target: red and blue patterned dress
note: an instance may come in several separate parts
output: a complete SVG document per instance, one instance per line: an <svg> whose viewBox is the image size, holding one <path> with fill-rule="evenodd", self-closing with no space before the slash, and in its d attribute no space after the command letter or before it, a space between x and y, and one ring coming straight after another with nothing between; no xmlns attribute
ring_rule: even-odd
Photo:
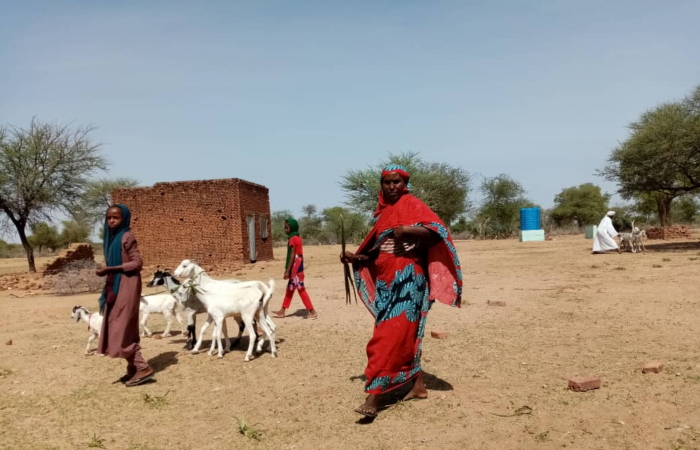
<svg viewBox="0 0 700 450"><path fill-rule="evenodd" d="M385 204L381 196L374 227L356 253L370 256L369 262L355 262L354 267L356 284L363 302L375 319L373 335L367 346L368 363L365 373L367 380L364 390L370 394L381 394L396 388L413 379L421 370L422 341L428 312L435 300L456 307L461 305L462 277L460 265L456 250L446 226L430 208L414 196L406 193L393 205ZM440 241L429 248L422 248L417 241L405 240L399 241L394 238L394 229L400 226L421 226L433 231L440 237Z"/></svg>

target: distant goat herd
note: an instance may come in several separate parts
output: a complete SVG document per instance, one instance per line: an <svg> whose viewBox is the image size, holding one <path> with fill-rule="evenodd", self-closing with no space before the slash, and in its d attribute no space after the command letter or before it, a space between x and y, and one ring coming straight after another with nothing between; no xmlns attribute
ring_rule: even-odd
<svg viewBox="0 0 700 450"><path fill-rule="evenodd" d="M147 326L147 321L150 314L163 314L167 325L161 337L170 337L173 317L180 323L183 334L187 334L186 349L198 354L205 333L209 326L214 323L211 346L208 354L213 355L215 349L218 349L218 358L222 358L225 351L230 351L232 346L228 336L225 319L232 316L238 324L238 335L232 344L237 346L245 328L250 336L245 362L249 361L254 349L259 353L263 350L265 336L268 340L272 357L277 357L275 341L276 326L269 316L268 305L275 288L275 281L271 278L268 285L260 281L215 280L193 261L184 259L172 275L167 271L157 270L147 287L164 286L168 292L151 295L142 296L140 302L140 321L141 335L151 337L152 333ZM90 332L85 354L90 354L90 347L93 341L99 337L102 326L102 316L99 312L93 313L83 306L74 306L72 314L73 321L86 323ZM207 318L197 338L195 316L199 313L207 313ZM184 328L181 312L186 315L188 328ZM226 345L224 349L221 340L222 334ZM185 279L181 284L176 277L180 277ZM258 327L264 336L259 335Z"/></svg>

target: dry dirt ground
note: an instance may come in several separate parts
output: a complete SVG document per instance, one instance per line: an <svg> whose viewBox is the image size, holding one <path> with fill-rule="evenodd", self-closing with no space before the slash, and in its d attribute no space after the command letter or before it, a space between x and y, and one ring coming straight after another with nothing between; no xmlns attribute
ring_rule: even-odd
<svg viewBox="0 0 700 450"><path fill-rule="evenodd" d="M455 310L438 303L430 313L427 329L449 332L447 340L425 337L423 362L430 394L429 400L390 404L373 423L362 423L352 409L363 401L361 376L365 365L365 345L371 335L372 319L362 304L345 306L338 247L307 247L307 286L321 318L315 321L304 319L303 312L278 321L279 359L267 353L245 364L241 346L222 359L183 352L183 337L142 340L144 354L157 371L156 381L133 389L112 383L125 371L123 361L83 354L88 334L84 325L69 321L72 305L96 306L96 296L14 298L0 294L0 449L69 449L94 448L142 450L304 449L700 449L700 244L697 237L689 241L651 242L648 254L590 255L591 242L577 235L546 242L522 244L515 241L457 243L465 277L464 308ZM281 252L277 260L246 269L240 279L277 279L272 307L280 307L283 289ZM595 374L602 378L602 389L579 394L566 390L569 376ZM663 373L642 375L640 367L652 359L666 364ZM153 329L163 331L162 317L153 318ZM523 405L532 408L531 414L514 415ZM487 301L506 301L507 307L488 306ZM297 297L291 311L302 307ZM249 428L239 427L238 418Z"/></svg>

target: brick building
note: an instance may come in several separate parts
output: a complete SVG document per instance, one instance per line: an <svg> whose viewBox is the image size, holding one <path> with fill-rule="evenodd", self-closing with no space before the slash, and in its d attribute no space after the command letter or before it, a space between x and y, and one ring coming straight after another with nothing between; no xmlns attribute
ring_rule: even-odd
<svg viewBox="0 0 700 450"><path fill-rule="evenodd" d="M220 179L214 180L156 183L153 187L119 188L112 193L113 201L128 206L132 213L131 228L138 241L145 265L157 265L174 269L183 259L194 259L207 268L239 269L243 264L273 259L272 239L268 188L241 179Z"/></svg>

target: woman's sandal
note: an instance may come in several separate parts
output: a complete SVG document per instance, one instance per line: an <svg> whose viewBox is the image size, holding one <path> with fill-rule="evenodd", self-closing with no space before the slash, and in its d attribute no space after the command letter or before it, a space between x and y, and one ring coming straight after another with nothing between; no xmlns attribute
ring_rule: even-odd
<svg viewBox="0 0 700 450"><path fill-rule="evenodd" d="M377 417L377 410L373 408L358 406L354 411L364 416L372 419Z"/></svg>

